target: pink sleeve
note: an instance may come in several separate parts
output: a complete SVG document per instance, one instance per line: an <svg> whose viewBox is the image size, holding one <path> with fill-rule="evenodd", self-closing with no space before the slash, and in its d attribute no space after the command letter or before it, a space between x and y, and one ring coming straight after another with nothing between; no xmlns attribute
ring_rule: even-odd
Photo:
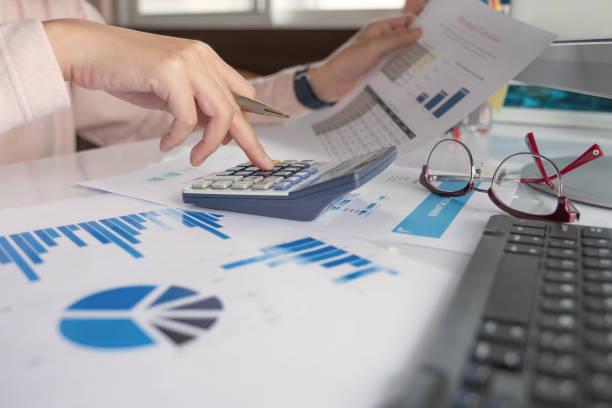
<svg viewBox="0 0 612 408"><path fill-rule="evenodd" d="M28 19L0 25L0 134L19 126L49 114L68 108L70 103L66 85L40 20Z"/></svg>
<svg viewBox="0 0 612 408"><path fill-rule="evenodd" d="M312 111L299 102L295 94L293 86L293 76L298 67L293 67L265 77L256 78L250 81L256 87L256 99L288 114L292 118L298 118ZM266 116L250 114L250 121L254 124L280 124L287 120Z"/></svg>

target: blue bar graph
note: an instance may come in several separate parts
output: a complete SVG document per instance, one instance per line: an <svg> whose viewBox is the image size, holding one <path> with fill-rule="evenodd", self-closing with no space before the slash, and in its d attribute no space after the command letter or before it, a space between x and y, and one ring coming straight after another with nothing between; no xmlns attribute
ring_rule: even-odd
<svg viewBox="0 0 612 408"><path fill-rule="evenodd" d="M422 103L428 98L428 94L425 92L424 92L420 94L416 99L418 103Z"/></svg>
<svg viewBox="0 0 612 408"><path fill-rule="evenodd" d="M313 238L308 237L302 239L260 249L263 254L225 264L220 267L226 270L230 270L258 263L264 263L271 268L288 264L307 265L316 263L326 270L333 270L333 268L348 267L356 270L348 272L344 271L341 275L331 280L335 283L346 283L378 272L382 272L392 275L398 275L397 271L381 265L373 264L371 260L366 259L354 254L349 254L347 251ZM365 266L366 268L358 269Z"/></svg>
<svg viewBox="0 0 612 408"><path fill-rule="evenodd" d="M337 211L338 210L347 204L351 202L351 200L349 199L343 199L332 205L331 210Z"/></svg>
<svg viewBox="0 0 612 408"><path fill-rule="evenodd" d="M219 223L223 215L169 208L161 210L88 221L54 227L48 227L4 236L0 236L0 266L15 264L28 281L38 281L40 277L34 267L45 263L42 256L47 254L55 247L68 245L75 249L85 249L93 245L103 245L112 244L135 259L143 258L144 254L135 248L142 240L147 232L153 230L170 231L182 226L203 230L225 240L231 237L219 231L223 226ZM286 253L303 250L307 247L314 245L321 245L310 239L293 248L289 246L282 248ZM273 253L270 259L277 255Z"/></svg>
<svg viewBox="0 0 612 408"><path fill-rule="evenodd" d="M461 88L460 90L451 97L432 114L437 118L439 118L451 109L467 95L469 94L469 90L465 88Z"/></svg>
<svg viewBox="0 0 612 408"><path fill-rule="evenodd" d="M447 92L443 91L441 91L433 97L425 104L425 108L428 110L432 109L438 104L447 96Z"/></svg>
<svg viewBox="0 0 612 408"><path fill-rule="evenodd" d="M35 233L47 246L57 246L57 243L50 237L48 233L43 230L36 230Z"/></svg>

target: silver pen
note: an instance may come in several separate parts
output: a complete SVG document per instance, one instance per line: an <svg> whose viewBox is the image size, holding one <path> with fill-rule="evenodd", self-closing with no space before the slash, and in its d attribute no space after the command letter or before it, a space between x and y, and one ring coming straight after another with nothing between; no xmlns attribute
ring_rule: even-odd
<svg viewBox="0 0 612 408"><path fill-rule="evenodd" d="M234 97L239 107L244 111L257 114L277 117L280 118L289 118L289 115L277 109L256 100L245 97L240 95L234 94Z"/></svg>

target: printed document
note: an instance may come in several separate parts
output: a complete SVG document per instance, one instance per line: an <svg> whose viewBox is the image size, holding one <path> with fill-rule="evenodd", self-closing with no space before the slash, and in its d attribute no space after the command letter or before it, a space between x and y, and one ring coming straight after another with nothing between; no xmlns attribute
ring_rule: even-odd
<svg viewBox="0 0 612 408"><path fill-rule="evenodd" d="M352 94L311 125L311 132L332 159L345 159L384 147L394 145L407 150L412 150L441 135L454 126L521 71L545 50L555 37L550 33L515 20L492 9L481 2L472 0L431 0L413 25L423 27L423 36L418 42L386 58L366 77Z"/></svg>
<svg viewBox="0 0 612 408"><path fill-rule="evenodd" d="M109 194L92 197L58 201L50 204L0 211L4 223L0 239L0 312L2 369L0 373L0 407L125 407L129 406L286 407L380 407L396 379L415 358L424 335L444 305L444 299L452 284L452 274L436 266L422 263L356 239L274 226L262 233L261 224L204 210L190 211L146 203Z"/></svg>

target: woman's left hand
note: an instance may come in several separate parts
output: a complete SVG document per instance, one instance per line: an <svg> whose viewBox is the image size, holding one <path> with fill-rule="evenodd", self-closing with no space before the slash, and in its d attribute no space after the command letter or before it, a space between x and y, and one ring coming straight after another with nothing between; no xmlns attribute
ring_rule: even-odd
<svg viewBox="0 0 612 408"><path fill-rule="evenodd" d="M326 102L335 102L350 92L364 74L371 68L386 54L395 49L408 46L417 41L422 35L422 29L410 27L416 17L412 14L399 17L380 20L370 23L324 60L310 66L308 72L313 90L319 99Z"/></svg>

